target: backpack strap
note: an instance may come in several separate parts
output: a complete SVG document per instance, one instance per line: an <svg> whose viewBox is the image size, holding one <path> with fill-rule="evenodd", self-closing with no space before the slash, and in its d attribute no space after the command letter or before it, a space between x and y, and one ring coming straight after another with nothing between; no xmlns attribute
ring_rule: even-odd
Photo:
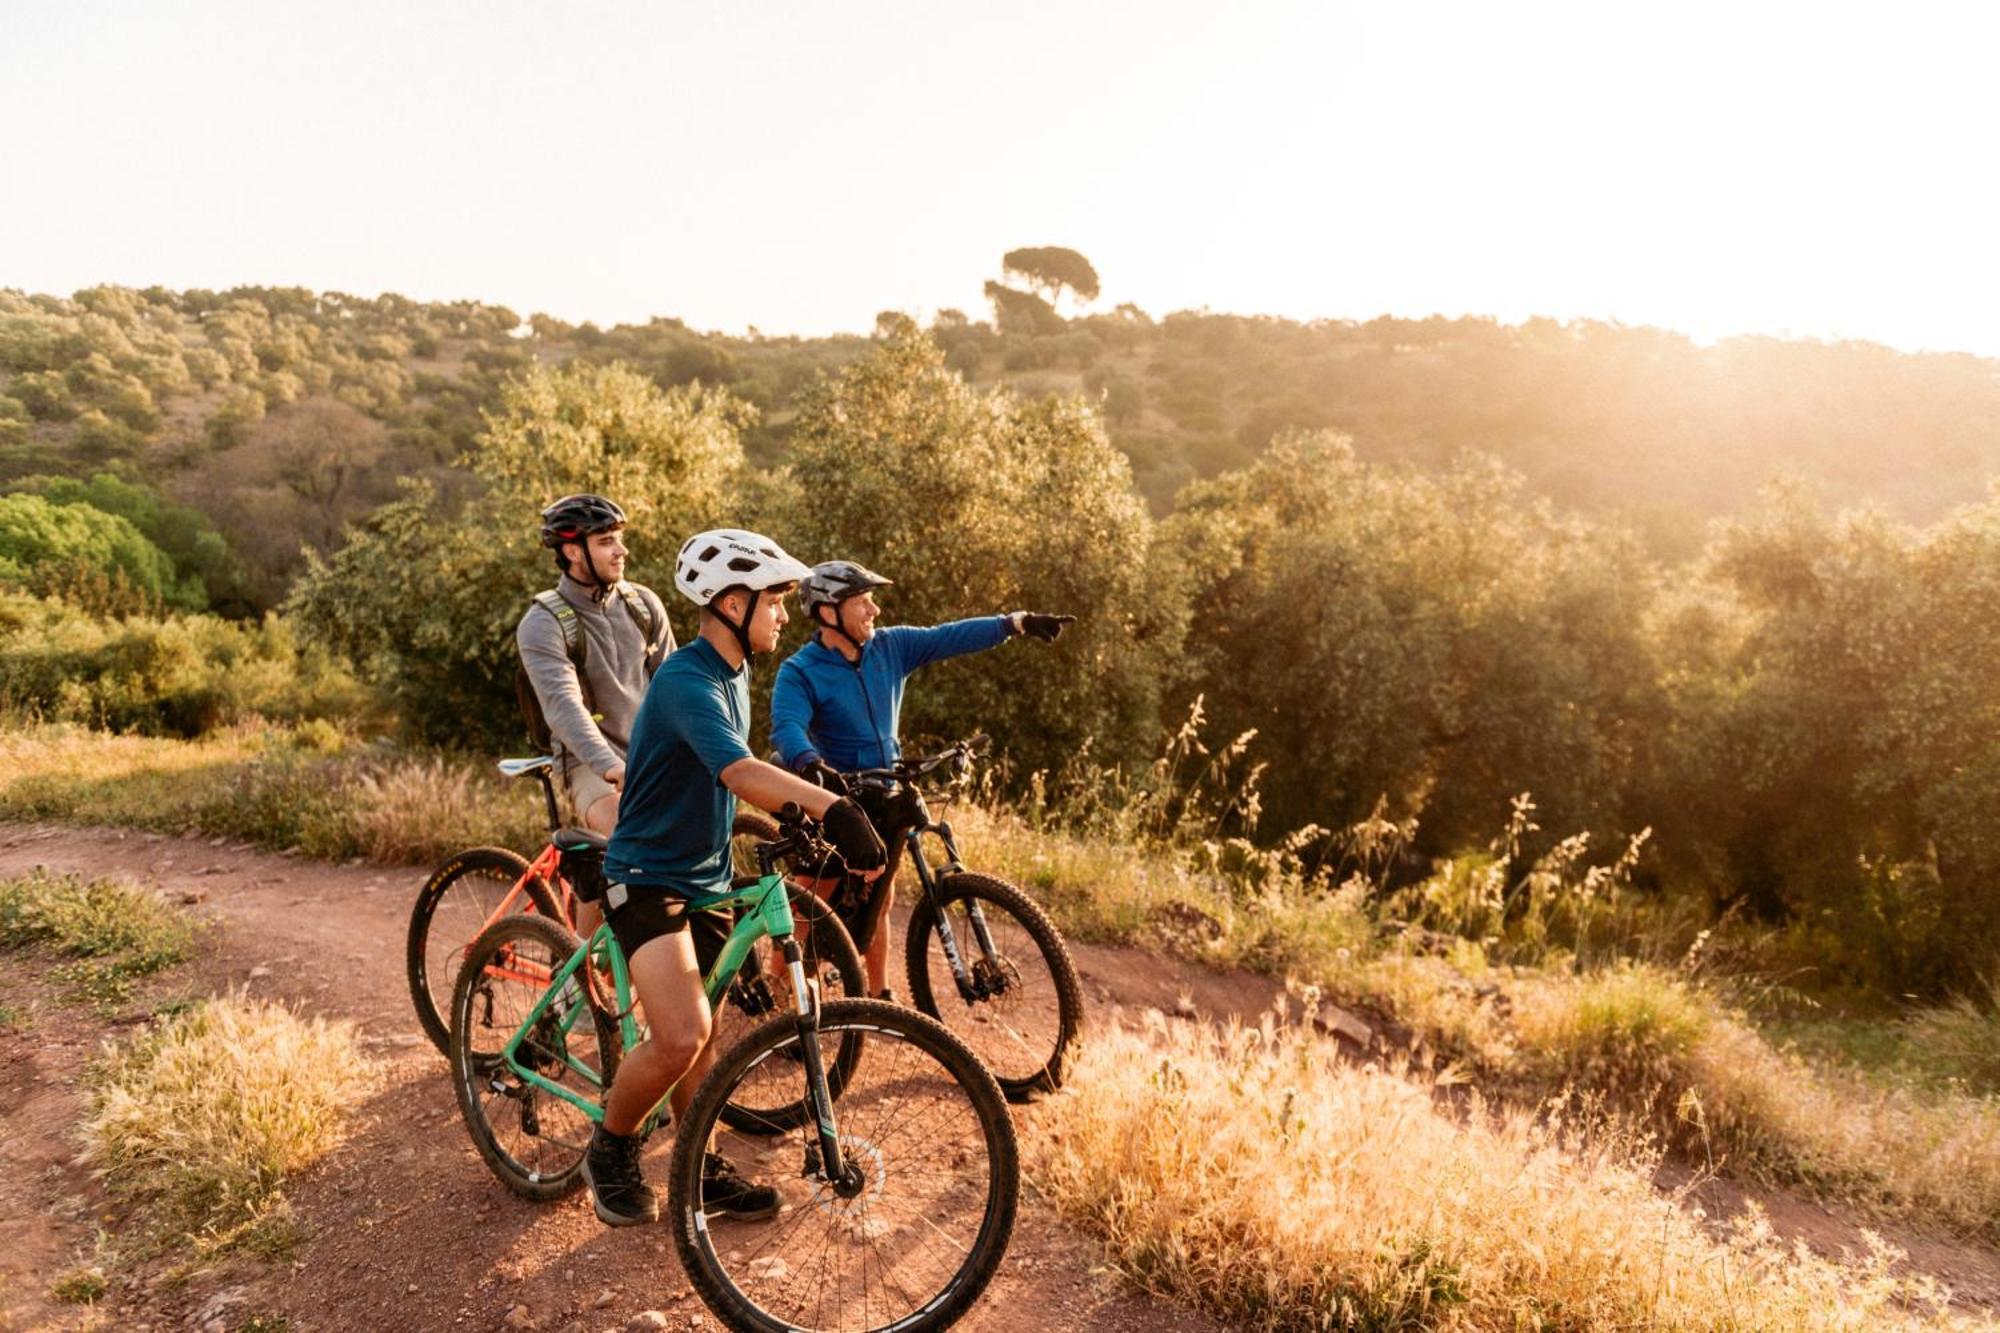
<svg viewBox="0 0 2000 1333"><path fill-rule="evenodd" d="M563 635L566 651L580 674L587 656L587 645L576 610L553 588L534 594L533 601L551 614L557 621Z"/></svg>
<svg viewBox="0 0 2000 1333"><path fill-rule="evenodd" d="M617 591L628 611L641 629L645 644L645 656L651 657L659 638L660 626L652 608L638 592L628 583L621 581L617 586Z"/></svg>
<svg viewBox="0 0 2000 1333"><path fill-rule="evenodd" d="M595 707L586 670L588 643L575 608L554 588L535 593L533 600L556 619L563 635L566 650L577 676L577 683L587 711L595 717Z"/></svg>

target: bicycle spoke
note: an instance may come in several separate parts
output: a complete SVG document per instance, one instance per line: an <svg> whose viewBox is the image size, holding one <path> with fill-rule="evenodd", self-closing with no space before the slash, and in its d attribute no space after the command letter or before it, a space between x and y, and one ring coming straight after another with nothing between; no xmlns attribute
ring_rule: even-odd
<svg viewBox="0 0 2000 1333"><path fill-rule="evenodd" d="M838 1015L864 1011L865 1049L833 1113L847 1169L858 1173L859 1187L845 1196L828 1179L779 1178L786 1209L768 1223L718 1225L699 1242L677 1230L677 1241L699 1251L689 1269L715 1281L722 1298L791 1326L836 1330L879 1328L983 1285L1005 1240L995 1235L996 1217L1010 1229L1014 1178L1011 1128L990 1079L962 1048L911 1012L865 1002L831 1007L822 1038L848 1031ZM762 1162L803 1163L817 1135L795 1126L767 1146ZM701 1133L705 1105L728 1090L703 1088L684 1133ZM771 1061L767 1050L760 1063L746 1053L743 1065L719 1067L733 1081ZM785 1035L774 1026L758 1032L765 1045L776 1046ZM678 1153L675 1186L683 1188Z"/></svg>

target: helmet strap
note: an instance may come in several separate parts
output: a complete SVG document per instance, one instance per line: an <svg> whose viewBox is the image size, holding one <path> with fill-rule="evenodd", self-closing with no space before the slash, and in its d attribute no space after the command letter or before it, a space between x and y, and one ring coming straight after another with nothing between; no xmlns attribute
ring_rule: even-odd
<svg viewBox="0 0 2000 1333"><path fill-rule="evenodd" d="M731 630L739 645L746 663L754 656L749 635L749 626L757 611L762 591L745 588L744 592L747 597L746 607L740 623L730 620L717 603L711 605L710 609L723 624Z"/></svg>
<svg viewBox="0 0 2000 1333"><path fill-rule="evenodd" d="M848 598L843 598L840 602L829 605L834 612L834 617L830 623L818 617L816 608L814 614L817 628L828 631L850 643L858 656L863 650L864 646L845 630L841 620L841 609Z"/></svg>

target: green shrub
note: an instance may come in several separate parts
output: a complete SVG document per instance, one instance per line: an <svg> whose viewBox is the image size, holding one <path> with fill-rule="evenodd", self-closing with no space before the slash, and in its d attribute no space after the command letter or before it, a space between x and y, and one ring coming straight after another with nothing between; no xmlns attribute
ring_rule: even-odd
<svg viewBox="0 0 2000 1333"><path fill-rule="evenodd" d="M425 484L373 513L329 560L311 560L287 607L313 638L349 655L385 685L405 722L422 737L448 744L519 745L521 729L513 697L514 629L533 593L555 581L553 562L539 543L537 513L555 496L585 490L613 495L632 518L628 539L648 568L667 572L680 541L702 528L747 522L737 430L752 414L744 404L694 385L663 391L627 367L573 365L557 371L536 367L508 385L468 461L484 490L462 506ZM674 613L686 606L668 588L669 576L654 575Z"/></svg>
<svg viewBox="0 0 2000 1333"><path fill-rule="evenodd" d="M255 717L286 721L315 717L358 717L367 713L367 695L342 665L323 649L299 646L290 627L274 615L250 624L209 617L94 619L57 602L0 596L0 711L117 730L190 737Z"/></svg>

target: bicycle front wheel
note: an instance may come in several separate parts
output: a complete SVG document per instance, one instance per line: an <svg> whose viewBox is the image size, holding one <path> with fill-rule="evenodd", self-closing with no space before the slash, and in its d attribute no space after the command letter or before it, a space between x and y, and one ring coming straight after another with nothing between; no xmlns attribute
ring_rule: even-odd
<svg viewBox="0 0 2000 1333"><path fill-rule="evenodd" d="M1004 1256L1018 1207L1019 1165L1014 1129L999 1088L969 1049L939 1025L907 1009L878 1001L854 1000L826 1004L819 1017L821 1041L861 1038L867 1051L831 1114L849 1175L838 1189L820 1168L818 1125L786 1127L778 1139L745 1140L724 1132L716 1147L774 1182L784 1196L784 1208L772 1219L751 1223L704 1215L700 1200L704 1148L736 1091L800 1041L796 1016L773 1018L724 1055L701 1086L677 1135L670 1168L668 1209L684 1270L711 1310L737 1330L930 1330L954 1324L987 1285ZM806 1077L801 1064L787 1065L801 1089Z"/></svg>
<svg viewBox="0 0 2000 1333"><path fill-rule="evenodd" d="M502 1063L496 1055L527 1021L561 969L582 945L574 934L546 916L510 913L477 938L460 972L451 1007L450 1069L461 1113L476 1148L498 1178L513 1192L539 1202L563 1197L582 1185L581 1166L596 1121L582 1106L523 1077L522 1068L592 1105L600 1105L623 1052L615 1020L593 1004L576 974L566 980L516 1048L514 1064Z"/></svg>
<svg viewBox="0 0 2000 1333"><path fill-rule="evenodd" d="M964 1040L990 1069L1009 1100L1022 1103L1057 1087L1083 1021L1082 986L1062 937L1044 911L1013 884L984 874L958 873L940 879L935 898L921 897L912 908L905 944L906 973L912 1004ZM944 950L941 922L947 925L966 976L962 984Z"/></svg>
<svg viewBox="0 0 2000 1333"><path fill-rule="evenodd" d="M448 1008L460 967L475 938L489 925L516 885L525 881L523 894L512 906L512 910L534 910L556 919L560 916L554 892L537 876L530 875L529 862L513 851L496 847L480 847L457 853L434 871L413 903L406 941L406 969L414 1008L422 1030L442 1053L449 1041Z"/></svg>

